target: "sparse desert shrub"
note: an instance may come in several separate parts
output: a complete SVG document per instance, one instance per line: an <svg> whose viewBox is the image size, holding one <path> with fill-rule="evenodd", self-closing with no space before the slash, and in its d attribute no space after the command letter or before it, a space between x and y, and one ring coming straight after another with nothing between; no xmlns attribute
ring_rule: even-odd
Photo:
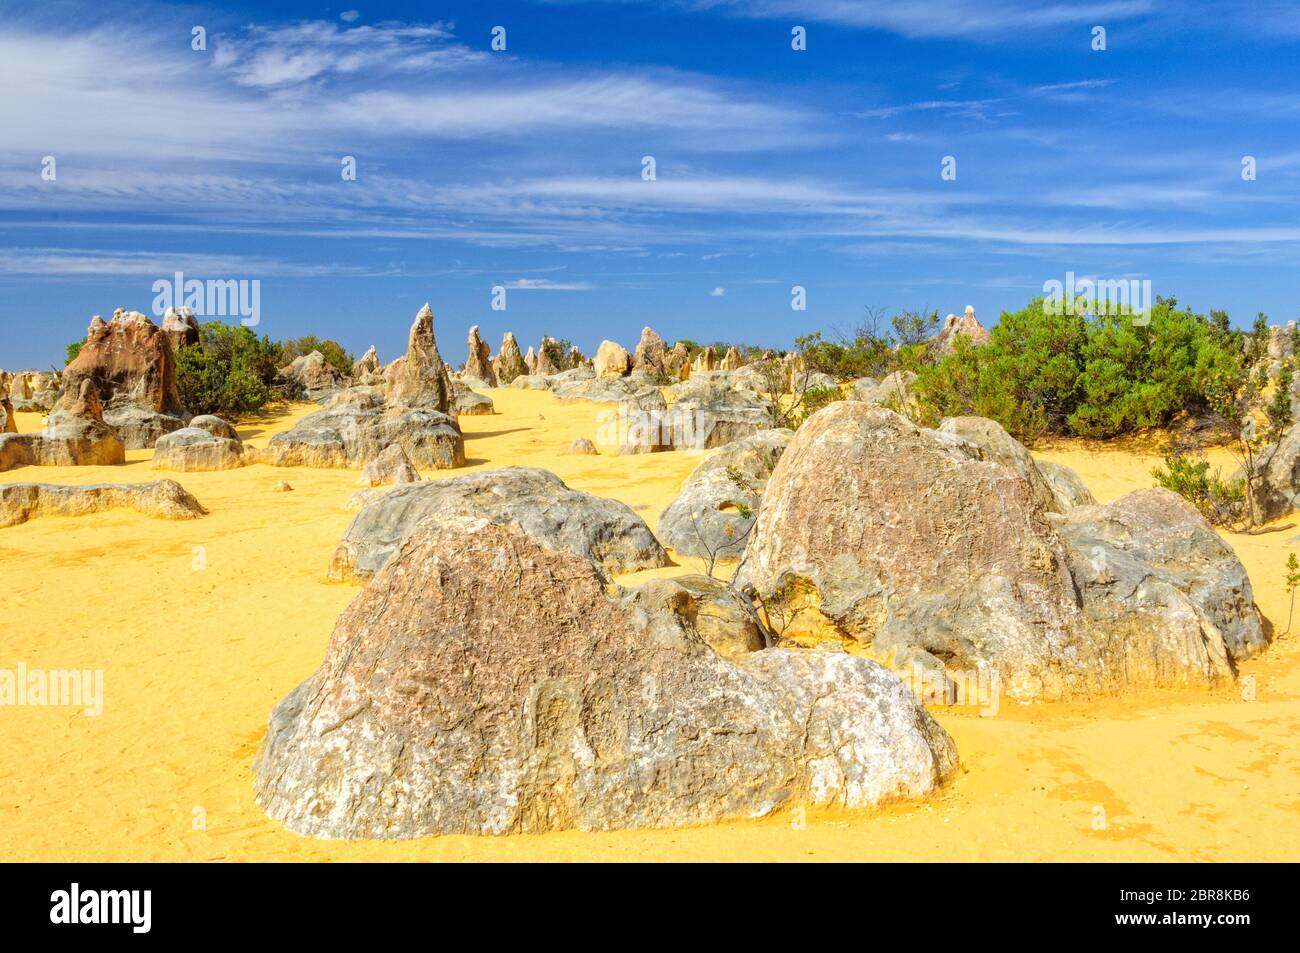
<svg viewBox="0 0 1300 953"><path fill-rule="evenodd" d="M1241 519L1246 509L1246 486L1244 480L1224 480L1217 470L1211 472L1208 460L1192 457L1176 451L1164 456L1164 464L1153 469L1152 473L1159 485L1180 495L1192 503L1207 521L1214 525L1229 525Z"/></svg>
<svg viewBox="0 0 1300 953"><path fill-rule="evenodd" d="M351 375L355 358L336 342L329 339L320 339L311 335L277 343L279 354L276 359L278 366L282 367L289 364L298 357L308 355L315 351L319 351L327 362L345 375Z"/></svg>

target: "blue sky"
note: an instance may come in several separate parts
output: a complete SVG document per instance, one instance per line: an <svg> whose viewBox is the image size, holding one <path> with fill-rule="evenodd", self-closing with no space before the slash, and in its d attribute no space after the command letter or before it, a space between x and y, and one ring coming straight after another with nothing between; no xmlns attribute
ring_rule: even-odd
<svg viewBox="0 0 1300 953"><path fill-rule="evenodd" d="M261 281L261 331L279 339L312 333L393 358L419 305L431 302L444 355L461 362L467 326L478 323L494 347L508 328L526 345L549 333L591 349L607 336L631 345L645 323L665 336L783 346L810 329L852 329L866 306L960 312L969 303L988 324L1067 274L1141 279L1201 310L1222 306L1242 325L1263 309L1275 323L1300 317L1300 18L1293 3L1168 3L1134 0L1032 5L993 0L655 0L355 5L90 3L0 4L0 368L49 367L96 313L151 308L153 282L182 270L189 278ZM807 288L807 311L790 309L793 285ZM507 287L506 311L491 310L493 285ZM791 29L806 27L807 50L791 50ZM356 181L340 177L344 155L357 158ZM206 28L207 50L191 50L193 26ZM1256 157L1257 179L1242 180L1242 156ZM506 27L506 52L490 49L496 25ZM43 156L56 157L56 180L41 179ZM642 156L655 158L656 181L642 180ZM941 179L943 157L956 158L956 180ZM1091 49L1097 25L1106 28L1106 50Z"/></svg>

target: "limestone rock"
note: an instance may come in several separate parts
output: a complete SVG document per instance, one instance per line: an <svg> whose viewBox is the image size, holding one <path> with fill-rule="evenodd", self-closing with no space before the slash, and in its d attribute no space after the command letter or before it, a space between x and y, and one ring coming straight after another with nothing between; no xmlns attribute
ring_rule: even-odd
<svg viewBox="0 0 1300 953"><path fill-rule="evenodd" d="M382 368L378 358L375 346L371 345L362 357L353 363L352 376L355 383L359 385L373 386L382 384Z"/></svg>
<svg viewBox="0 0 1300 953"><path fill-rule="evenodd" d="M503 336L502 343L497 357L493 359L493 368L500 386L508 385L516 378L528 372L525 362L521 354L516 340L512 332L506 331Z"/></svg>
<svg viewBox="0 0 1300 953"><path fill-rule="evenodd" d="M610 596L598 568L570 552L553 550L516 528L462 517L453 525L428 524L412 536L339 620L320 669L276 707L254 769L256 799L269 815L297 833L315 837L403 839L436 834L493 834L684 825L755 816L802 804L856 808L929 794L955 773L958 758L951 740L900 681L875 663L842 653L766 650L730 662L709 648L676 609L689 601L679 587L651 584L621 597Z"/></svg>
<svg viewBox="0 0 1300 953"><path fill-rule="evenodd" d="M1077 506L1095 505L1096 501L1078 474L1071 468L1062 464L1045 461L1036 461L1036 468L1051 489L1056 499L1056 509L1060 512L1064 513Z"/></svg>
<svg viewBox="0 0 1300 953"><path fill-rule="evenodd" d="M38 433L0 434L0 472L20 466L78 466L115 465L125 463L125 446L115 430L105 422L103 408L92 379L81 379L77 393L65 392L47 419L45 431Z"/></svg>
<svg viewBox="0 0 1300 953"><path fill-rule="evenodd" d="M206 515L206 510L179 484L171 480L161 480L149 483L121 485L105 484L82 486L68 486L34 483L0 484L0 527L14 526L43 515L79 516L122 507L131 508L150 517L170 519L193 519Z"/></svg>
<svg viewBox="0 0 1300 953"><path fill-rule="evenodd" d="M742 367L745 363L738 350L734 347L729 347L718 366L722 370L737 370Z"/></svg>
<svg viewBox="0 0 1300 953"><path fill-rule="evenodd" d="M184 307L180 308L167 308L162 323L162 332L175 352L186 346L194 345L200 342L200 329L198 320L191 308Z"/></svg>
<svg viewBox="0 0 1300 953"><path fill-rule="evenodd" d="M235 428L225 420L215 415L197 415L190 420L188 426L206 431L213 436L224 439L237 441L242 440Z"/></svg>
<svg viewBox="0 0 1300 953"><path fill-rule="evenodd" d="M467 513L499 523L517 521L528 534L594 561L611 574L665 566L668 557L643 520L623 503L570 489L552 472L534 468L513 467L399 487L360 511L337 548L329 570L329 579L363 582L379 570L410 532L422 521L442 522Z"/></svg>
<svg viewBox="0 0 1300 953"><path fill-rule="evenodd" d="M956 339L960 337L966 339L973 345L983 345L990 342L991 336L977 318L973 306L967 305L961 319L952 313L948 315L943 326L937 335L928 342L940 355L946 355L954 351Z"/></svg>
<svg viewBox="0 0 1300 953"><path fill-rule="evenodd" d="M160 437L155 447L152 465L156 469L165 469L182 472L219 471L239 468L245 465L244 449L241 441L221 436L216 436L209 430L197 427L187 427Z"/></svg>
<svg viewBox="0 0 1300 953"><path fill-rule="evenodd" d="M451 383L453 398L453 409L456 416L466 416L491 415L495 413L494 402L488 397L473 390L461 380L453 379Z"/></svg>
<svg viewBox="0 0 1300 953"><path fill-rule="evenodd" d="M598 349L594 361L594 370L596 375L602 377L620 377L625 376L631 371L631 357L623 347L613 341L603 340Z"/></svg>
<svg viewBox="0 0 1300 953"><path fill-rule="evenodd" d="M851 399L865 403L895 409L907 406L913 402L912 387L917 375L910 371L897 371L888 375L878 383L869 377L860 379L854 383L851 389Z"/></svg>
<svg viewBox="0 0 1300 953"><path fill-rule="evenodd" d="M400 445L394 444L385 448L378 456L363 467L360 482L364 486L372 488L387 485L402 485L419 482L421 478L418 472L412 465Z"/></svg>
<svg viewBox="0 0 1300 953"><path fill-rule="evenodd" d="M685 481L679 494L660 515L657 533L663 543L681 555L723 559L739 559L744 552L746 536L756 517L768 479L793 436L793 432L786 429L769 429L730 443L710 453Z"/></svg>
<svg viewBox="0 0 1300 953"><path fill-rule="evenodd" d="M1012 437L996 422L986 418L971 416L945 418L938 428L940 433L954 435L969 448L974 458L1000 464L1011 468L1029 483L1040 506L1047 512L1064 511L1057 503L1056 494L1041 473L1026 448Z"/></svg>
<svg viewBox="0 0 1300 953"><path fill-rule="evenodd" d="M110 323L95 316L88 329L87 339L74 361L67 366L62 375L63 394L79 395L83 383L92 381L103 408L103 420L114 428L127 449L150 449L161 435L185 427L185 418L176 387L174 354L167 336L142 313L118 309Z"/></svg>
<svg viewBox="0 0 1300 953"><path fill-rule="evenodd" d="M0 433L18 433L17 424L14 407L7 394L0 397Z"/></svg>
<svg viewBox="0 0 1300 953"><path fill-rule="evenodd" d="M475 325L470 328L467 342L468 348L468 357L464 370L464 375L468 380L481 382L481 386L492 388L497 387L497 378L492 366L489 347L481 336L479 326Z"/></svg>
<svg viewBox="0 0 1300 953"><path fill-rule="evenodd" d="M666 360L667 354L664 343L657 333L647 326L642 330L640 338L633 355L633 369L641 371L655 377L666 374Z"/></svg>
<svg viewBox="0 0 1300 953"><path fill-rule="evenodd" d="M587 438L575 438L564 452L571 455L597 455L598 451L592 441Z"/></svg>
<svg viewBox="0 0 1300 953"><path fill-rule="evenodd" d="M438 351L433 328L433 313L427 302L417 314L408 336L408 347L405 358L390 368L386 385L386 398L390 406L399 406L445 414L451 413L453 402L449 372Z"/></svg>

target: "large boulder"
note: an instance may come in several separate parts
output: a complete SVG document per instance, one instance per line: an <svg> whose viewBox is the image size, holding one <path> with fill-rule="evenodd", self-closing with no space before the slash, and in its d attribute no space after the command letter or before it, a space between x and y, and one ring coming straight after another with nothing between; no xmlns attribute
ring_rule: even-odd
<svg viewBox="0 0 1300 953"><path fill-rule="evenodd" d="M239 468L245 465L244 449L241 440L215 435L207 429L190 426L160 437L155 447L152 465L156 469L165 469L182 472L219 471Z"/></svg>
<svg viewBox="0 0 1300 953"><path fill-rule="evenodd" d="M497 387L497 378L492 366L489 347L480 334L479 326L475 325L470 328L468 336L468 356L463 373L467 384L493 388Z"/></svg>
<svg viewBox="0 0 1300 953"><path fill-rule="evenodd" d="M1165 488L1151 488L1130 493L1110 504L1077 506L1052 521L1074 550L1075 577L1082 590L1085 611L1110 638L1124 645L1123 663L1130 675L1161 684L1189 682L1188 673L1230 676L1233 664L1266 649L1268 640L1246 571L1234 553L1188 501ZM1164 666L1166 671L1142 671L1155 666Z"/></svg>
<svg viewBox="0 0 1300 953"><path fill-rule="evenodd" d="M666 554L643 520L623 503L570 489L552 472L535 468L513 467L399 487L360 510L334 553L327 576L335 581L365 581L375 574L416 526L424 521L443 522L467 512L496 522L519 522L524 531L555 546L588 558L612 574L664 566L668 562Z"/></svg>
<svg viewBox="0 0 1300 953"><path fill-rule="evenodd" d="M438 834L493 834L674 826L759 816L792 805L866 806L928 795L956 772L954 744L903 683L873 662L842 653L768 650L729 662L707 646L680 612L690 602L679 587L651 584L622 596L607 593L605 579L592 563L565 550L553 549L515 527L462 517L453 525L427 524L405 541L396 555L339 619L320 669L275 708L254 769L256 799L269 815L299 834L318 837L403 839Z"/></svg>
<svg viewBox="0 0 1300 953"><path fill-rule="evenodd" d="M389 406L400 406L446 414L452 411L453 397L449 372L438 351L433 328L434 315L427 302L418 313L409 331L406 357L391 365L386 377L386 398Z"/></svg>
<svg viewBox="0 0 1300 953"><path fill-rule="evenodd" d="M786 429L769 429L730 443L710 453L685 481L679 494L660 515L657 533L662 542L679 554L714 559L739 559L744 551L746 538L757 514L768 479L793 436L793 432Z"/></svg>
<svg viewBox="0 0 1300 953"><path fill-rule="evenodd" d="M449 469L465 465L463 436L454 418L438 411L387 405L376 388L353 388L338 393L323 410L300 419L291 430L276 434L258 456L261 462L274 466L302 466L320 468L361 468L391 445L399 445L414 466L423 469Z"/></svg>
<svg viewBox="0 0 1300 953"><path fill-rule="evenodd" d="M625 376L631 371L631 358L625 348L615 342L608 340L603 340L596 353L593 364L595 375L602 377L620 377Z"/></svg>
<svg viewBox="0 0 1300 953"><path fill-rule="evenodd" d="M372 488L387 485L403 485L420 481L420 476L400 446L395 444L384 449L378 456L363 467L360 482L365 487Z"/></svg>
<svg viewBox="0 0 1300 953"><path fill-rule="evenodd" d="M42 515L80 516L115 508L130 508L150 517L181 520L199 518L207 512L192 495L179 484L171 480L161 480L148 483L72 486L32 483L0 484L0 527L17 525Z"/></svg>
<svg viewBox="0 0 1300 953"><path fill-rule="evenodd" d="M453 412L455 416L467 416L490 415L495 413L495 407L492 399L471 389L464 381L457 379L452 379L451 384L453 398L452 400Z"/></svg>
<svg viewBox="0 0 1300 953"><path fill-rule="evenodd" d="M167 336L142 313L117 309L111 322L105 322L97 315L91 321L85 342L77 356L64 370L62 380L63 394L79 395L83 382L92 382L103 407L103 420L113 428L128 449L151 449L160 436L185 426L186 416L181 406L176 386L174 354Z"/></svg>
<svg viewBox="0 0 1300 953"><path fill-rule="evenodd" d="M772 401L749 390L741 390L716 383L706 384L672 403L671 414L674 435L673 444L677 449L712 449L753 435L772 427L777 415ZM677 387L688 387L696 378L692 379Z"/></svg>
<svg viewBox="0 0 1300 953"><path fill-rule="evenodd" d="M1229 641L1252 642L1255 636L1226 637L1203 620L1232 615L1241 629L1253 631L1259 617L1246 587L1235 610L1215 609L1219 590L1168 585L1153 589L1099 588L1082 532L1064 528L1087 518L1088 506L1061 515L1048 513L1034 485L1013 467L990 459L953 435L917 428L895 413L853 401L832 403L805 422L772 473L735 582L760 598L774 627L785 634L864 641L902 667L994 673L1012 697L1050 699L1121 690L1132 685L1208 684L1231 674ZM1159 576L1162 549L1148 553L1132 543L1131 558L1140 565L1124 582ZM1169 607L1158 636L1142 636L1156 603ZM1177 532L1194 526L1214 535L1190 507L1178 513ZM1231 553L1216 547L1216 558L1239 567Z"/></svg>

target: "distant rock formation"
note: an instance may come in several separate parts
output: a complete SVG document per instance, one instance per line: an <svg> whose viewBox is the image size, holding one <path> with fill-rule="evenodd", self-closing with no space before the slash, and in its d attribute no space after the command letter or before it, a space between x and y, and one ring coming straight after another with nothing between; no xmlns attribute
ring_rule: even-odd
<svg viewBox="0 0 1300 953"><path fill-rule="evenodd" d="M305 355L301 355L277 372L277 379L291 397L298 398L304 397L312 401L319 401L337 392L348 384L346 376L337 368L328 362L321 351L317 350Z"/></svg>
<svg viewBox="0 0 1300 953"><path fill-rule="evenodd" d="M356 385L369 386L382 385L382 369L375 346L371 345L362 357L353 363L352 374L353 381Z"/></svg>
<svg viewBox="0 0 1300 953"><path fill-rule="evenodd" d="M520 352L518 344L512 332L508 331L504 333L501 346L497 356L493 360L493 367L499 386L507 386L518 377L529 373L524 359Z"/></svg>
<svg viewBox="0 0 1300 953"><path fill-rule="evenodd" d="M663 341L657 333L647 326L643 328L640 338L633 355L633 369L655 376L660 376L666 374L666 349Z"/></svg>
<svg viewBox="0 0 1300 953"><path fill-rule="evenodd" d="M961 319L954 314L948 314L944 324L939 333L929 341L941 356L951 353L958 337L966 338L972 345L981 345L989 343L991 336L977 318L973 306L967 305Z"/></svg>
<svg viewBox="0 0 1300 953"><path fill-rule="evenodd" d="M718 369L732 371L737 370L744 366L745 362L737 349L733 346L728 349L718 366Z"/></svg>
<svg viewBox="0 0 1300 953"><path fill-rule="evenodd" d="M47 419L45 431L38 433L0 433L0 472L20 466L90 466L125 464L125 447L116 430L105 422L103 409L93 380L82 379L76 394L65 392Z"/></svg>
<svg viewBox="0 0 1300 953"><path fill-rule="evenodd" d="M438 350L433 329L433 313L427 302L418 313L408 335L408 347L405 357L391 367L386 385L386 400L391 405L447 413L452 409L452 395L449 371Z"/></svg>

